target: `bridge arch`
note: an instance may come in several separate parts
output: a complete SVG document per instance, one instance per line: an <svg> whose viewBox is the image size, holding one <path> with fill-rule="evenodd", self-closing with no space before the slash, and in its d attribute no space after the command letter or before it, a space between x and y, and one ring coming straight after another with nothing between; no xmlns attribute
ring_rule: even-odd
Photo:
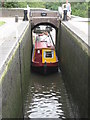
<svg viewBox="0 0 90 120"><path fill-rule="evenodd" d="M49 22L40 22L36 24L34 24L36 25L32 24L31 29L31 33L33 33L32 32L37 26L44 25L48 25L55 29L55 43L54 44L56 48L58 34L58 27L53 24ZM31 38L32 38L32 34L31 34Z"/></svg>
<svg viewBox="0 0 90 120"><path fill-rule="evenodd" d="M30 17L30 22L32 26L32 30L34 28L40 24L40 25L43 24L49 25L53 27L53 29L54 27L56 31L59 27L60 26L60 22L61 22L58 12L59 11L50 11L49 9L49 11L45 9L46 10L43 9L38 10L40 11L34 10L35 11L31 10Z"/></svg>
<svg viewBox="0 0 90 120"><path fill-rule="evenodd" d="M56 27L53 23L47 22L40 22L34 25L33 23L31 29L32 30L38 26L41 25L48 25L52 27L57 31L58 30L57 25Z"/></svg>

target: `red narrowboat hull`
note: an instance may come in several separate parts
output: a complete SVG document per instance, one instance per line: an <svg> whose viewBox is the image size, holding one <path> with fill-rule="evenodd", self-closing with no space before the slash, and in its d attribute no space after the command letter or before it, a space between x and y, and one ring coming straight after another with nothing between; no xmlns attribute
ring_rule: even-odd
<svg viewBox="0 0 90 120"><path fill-rule="evenodd" d="M39 67L44 67L45 65L46 64L47 67L58 67L58 62L52 63L43 63L36 62L32 62L32 66Z"/></svg>
<svg viewBox="0 0 90 120"><path fill-rule="evenodd" d="M58 70L58 62L52 63L42 63L32 62L32 70L37 72L47 74L48 73L57 72Z"/></svg>

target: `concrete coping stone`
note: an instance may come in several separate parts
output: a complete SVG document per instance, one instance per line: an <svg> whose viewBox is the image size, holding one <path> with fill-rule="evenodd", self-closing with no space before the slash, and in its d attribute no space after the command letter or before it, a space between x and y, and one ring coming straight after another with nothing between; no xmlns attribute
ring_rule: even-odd
<svg viewBox="0 0 90 120"><path fill-rule="evenodd" d="M9 22L5 24L7 25L3 26L3 28L6 28L9 30L7 31L6 32L10 33L5 36L4 38L4 36L0 39L3 41L1 45L0 43L0 80L2 76L2 75L5 70L6 66L7 66L8 62L12 56L14 52L15 51L18 44L19 44L20 40L22 37L22 36L24 33L26 29L29 25L29 21L22 21L18 23L16 23L12 21L12 27L15 27L16 25L16 29L10 29L10 32L9 29L8 29L10 24ZM5 30L3 31L5 34ZM13 20L15 21L14 18Z"/></svg>
<svg viewBox="0 0 90 120"><path fill-rule="evenodd" d="M88 24L86 26L83 26L84 23L83 22L79 22L79 21L73 21L73 22L69 20L69 21L62 21L62 24L65 25L70 31L72 31L76 36L82 40L82 42L84 42L88 46L90 47L90 43L89 43ZM80 28L82 25L83 29ZM78 27L77 25L79 25ZM84 29L86 29L84 30ZM76 25L76 26L75 26ZM85 31L86 30L86 31Z"/></svg>

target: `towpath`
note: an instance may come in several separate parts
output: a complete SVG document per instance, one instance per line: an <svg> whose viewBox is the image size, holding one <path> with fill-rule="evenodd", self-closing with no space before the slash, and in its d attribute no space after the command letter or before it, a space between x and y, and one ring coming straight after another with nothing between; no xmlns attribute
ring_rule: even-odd
<svg viewBox="0 0 90 120"><path fill-rule="evenodd" d="M90 37L89 33L90 25L90 19L88 18L84 18L76 16L72 16L71 20L66 21L62 21L63 24L67 27L74 33L84 41L82 42L84 42L88 45L90 46Z"/></svg>
<svg viewBox="0 0 90 120"><path fill-rule="evenodd" d="M1 68L4 64L4 62L5 64L7 60L15 46L18 42L19 39L26 27L29 23L28 21L22 21L21 17L18 21L19 22L15 22L15 18L14 17L12 18L6 17L8 18L0 17L0 21L5 21L5 24L1 26L0 27L0 70Z"/></svg>

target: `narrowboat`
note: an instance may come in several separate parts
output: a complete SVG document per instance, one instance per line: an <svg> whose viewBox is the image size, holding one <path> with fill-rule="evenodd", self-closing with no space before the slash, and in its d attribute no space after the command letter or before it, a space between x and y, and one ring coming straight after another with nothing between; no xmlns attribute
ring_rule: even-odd
<svg viewBox="0 0 90 120"><path fill-rule="evenodd" d="M33 47L32 59L32 63L31 65L33 70L41 72L46 73L54 71L54 72L57 71L58 71L58 59L56 55L55 48L55 46L54 46L51 38L48 32L42 32L44 33L40 33L36 34L36 38L35 43Z"/></svg>

